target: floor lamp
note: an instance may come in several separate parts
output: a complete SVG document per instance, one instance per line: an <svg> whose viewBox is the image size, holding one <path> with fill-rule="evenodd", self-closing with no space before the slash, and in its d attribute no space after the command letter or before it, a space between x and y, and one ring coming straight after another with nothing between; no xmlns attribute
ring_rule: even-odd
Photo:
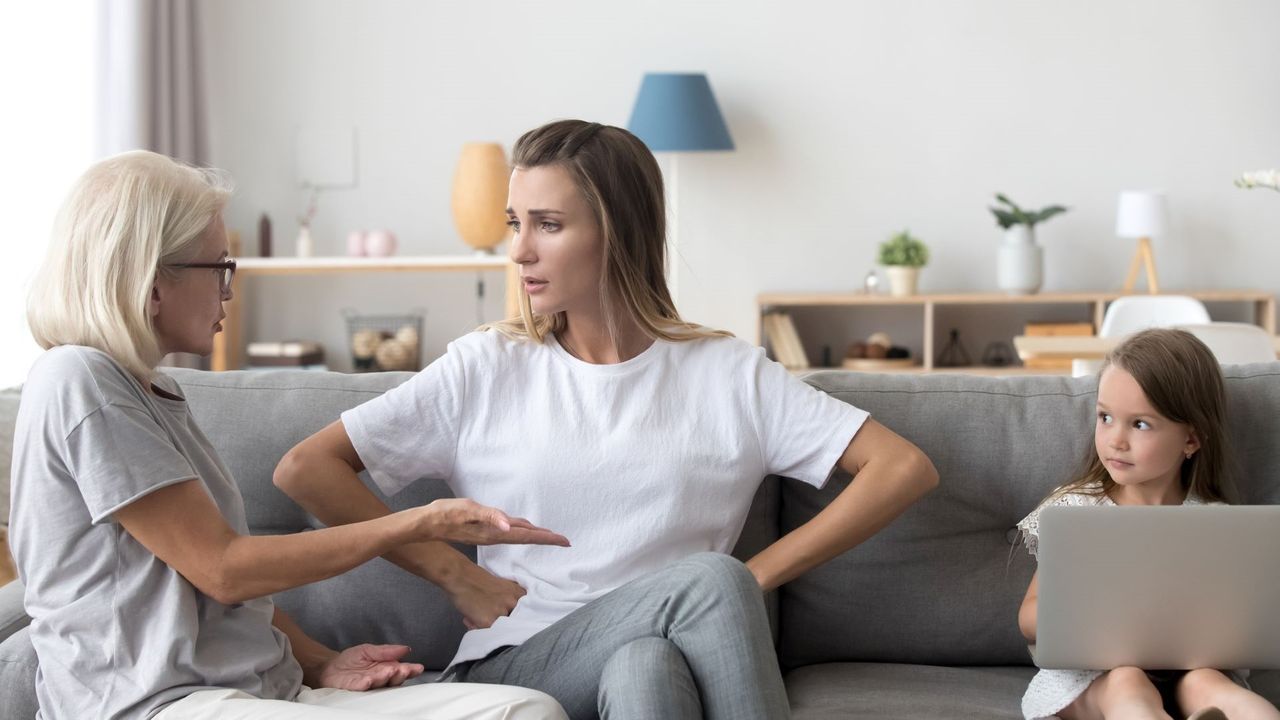
<svg viewBox="0 0 1280 720"><path fill-rule="evenodd" d="M638 137L654 152L671 153L672 158L668 189L670 211L668 278L673 302L677 302L679 289L678 190L678 159L681 152L734 150L734 145L705 74L697 73L648 73L644 76L627 128Z"/></svg>
<svg viewBox="0 0 1280 720"><path fill-rule="evenodd" d="M1138 245L1124 285L1124 293L1133 293L1140 268L1145 268L1146 277L1149 294L1159 294L1159 287L1151 241L1152 237L1164 235L1167 227L1167 210L1165 193L1156 191L1125 191L1120 194L1117 213L1116 236L1121 237L1138 238Z"/></svg>

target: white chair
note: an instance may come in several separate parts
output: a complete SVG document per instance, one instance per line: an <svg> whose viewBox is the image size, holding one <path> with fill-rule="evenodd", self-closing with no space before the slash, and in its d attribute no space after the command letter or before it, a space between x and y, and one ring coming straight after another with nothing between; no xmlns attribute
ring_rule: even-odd
<svg viewBox="0 0 1280 720"><path fill-rule="evenodd" d="M1224 322L1212 322L1205 324L1181 324L1177 326L1193 334L1207 345L1221 364L1241 364L1277 361L1275 342L1271 335L1262 327L1246 323Z"/></svg>
<svg viewBox="0 0 1280 720"><path fill-rule="evenodd" d="M1203 303L1191 297L1174 295L1132 295L1118 298L1107 307L1099 332L1099 337L1121 337L1149 328L1191 324L1196 325L1207 324L1211 322L1208 312ZM1072 374L1077 377L1096 373L1101 368L1101 361L1076 359L1072 364Z"/></svg>

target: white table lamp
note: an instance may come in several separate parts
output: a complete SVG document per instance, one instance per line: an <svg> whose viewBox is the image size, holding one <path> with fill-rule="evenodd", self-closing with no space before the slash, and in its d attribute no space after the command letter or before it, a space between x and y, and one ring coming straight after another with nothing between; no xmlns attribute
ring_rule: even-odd
<svg viewBox="0 0 1280 720"><path fill-rule="evenodd" d="M1123 291L1130 294L1134 290L1140 266L1144 266L1149 294L1159 294L1159 288L1151 242L1152 237L1164 235L1167 227L1167 206L1165 193L1159 191L1122 191L1119 197L1116 226L1116 236L1128 238L1138 238L1138 246L1130 266Z"/></svg>

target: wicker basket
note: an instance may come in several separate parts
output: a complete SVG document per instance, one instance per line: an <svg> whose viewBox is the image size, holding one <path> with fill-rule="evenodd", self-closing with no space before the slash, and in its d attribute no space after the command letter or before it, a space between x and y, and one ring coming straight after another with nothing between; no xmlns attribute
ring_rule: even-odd
<svg viewBox="0 0 1280 720"><path fill-rule="evenodd" d="M343 311L347 327L348 345L356 372L392 371L416 371L421 369L422 347L423 310L416 310L406 314L388 315L362 315L350 310Z"/></svg>

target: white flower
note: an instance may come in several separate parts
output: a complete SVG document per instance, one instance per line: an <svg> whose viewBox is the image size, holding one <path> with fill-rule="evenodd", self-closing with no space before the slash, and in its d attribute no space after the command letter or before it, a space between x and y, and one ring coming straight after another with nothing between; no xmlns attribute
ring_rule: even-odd
<svg viewBox="0 0 1280 720"><path fill-rule="evenodd" d="M1262 187L1280 191L1280 170L1274 169L1269 169L1243 173L1240 177L1235 180L1235 185L1238 187L1251 189L1257 187Z"/></svg>

